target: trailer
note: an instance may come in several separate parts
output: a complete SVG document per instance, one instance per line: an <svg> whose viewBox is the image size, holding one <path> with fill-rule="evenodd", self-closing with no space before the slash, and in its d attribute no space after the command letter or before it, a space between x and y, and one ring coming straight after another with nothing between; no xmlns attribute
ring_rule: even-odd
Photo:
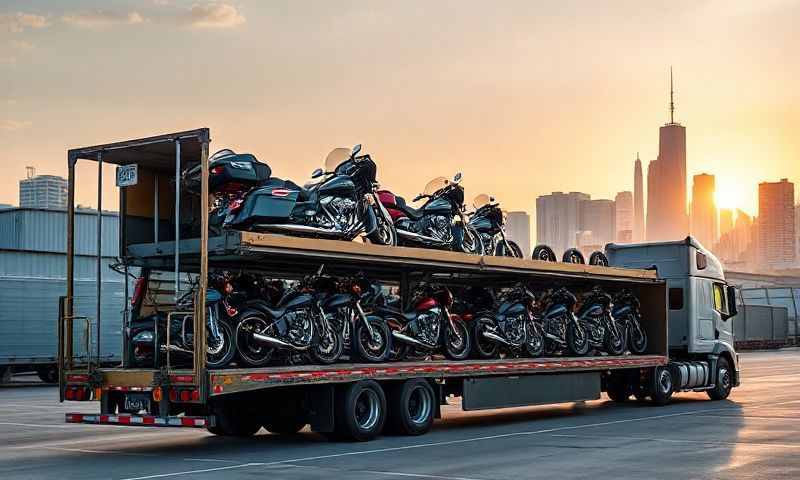
<svg viewBox="0 0 800 480"><path fill-rule="evenodd" d="M250 436L262 428L277 434L293 433L309 424L311 429L341 439L368 440L380 434L383 428L410 435L426 433L450 395L462 397L462 409L474 410L598 399L604 390L620 402L633 395L664 405L672 393L671 374L666 283L652 270L558 263L403 247L235 231L209 236L208 167L209 130L201 129L68 151L70 200L74 198L76 161L85 160L113 164L127 173L120 189L120 251L126 268L140 268L147 288L151 288L167 307L181 289L181 275L195 274L198 284L196 298L205 299L209 269L253 271L297 279L322 265L335 276L364 271L370 278L397 286L403 297L414 283L426 278L454 286L486 285L503 286L523 281L537 289L560 285L583 290L599 285L610 290L628 288L639 298L649 345L643 355L523 358L454 361L437 358L375 364L292 365L276 367L208 369L204 335L195 340L191 367L173 365L168 358L157 368L134 368L125 353L121 368L105 368L76 361L72 345L72 223L68 229L68 293L60 317L61 400L100 401L98 414L67 413L66 422L83 423L204 428L217 435ZM201 165L202 183L199 199L180 191L180 174L186 167ZM194 331L204 331L206 309L202 301L196 301L193 314ZM123 337L127 338L130 319L138 314L126 291ZM173 282L172 290L163 288L167 277ZM102 323L98 310L98 330Z"/></svg>

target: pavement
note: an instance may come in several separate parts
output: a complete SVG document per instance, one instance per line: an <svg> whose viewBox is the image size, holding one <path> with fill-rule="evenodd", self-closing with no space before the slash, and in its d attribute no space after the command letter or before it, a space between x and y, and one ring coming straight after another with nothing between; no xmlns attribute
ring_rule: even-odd
<svg viewBox="0 0 800 480"><path fill-rule="evenodd" d="M800 349L787 349L782 351L742 353L743 384L725 401L713 402L703 393L679 393L667 407L656 407L632 401L621 406L604 398L593 402L464 413L455 405L448 406L429 434L418 437L387 436L367 443L335 443L307 430L290 438L263 433L247 440L215 437L202 430L64 424L65 411L98 412L97 403L57 403L57 390L50 386L22 386L0 389L0 479L113 479L124 480L167 479L330 479L367 480L413 479L428 480L547 479L800 479Z"/></svg>

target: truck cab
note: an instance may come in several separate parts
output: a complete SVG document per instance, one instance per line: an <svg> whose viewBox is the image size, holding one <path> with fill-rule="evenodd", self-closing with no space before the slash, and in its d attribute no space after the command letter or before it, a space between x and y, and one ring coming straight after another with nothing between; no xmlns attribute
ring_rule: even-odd
<svg viewBox="0 0 800 480"><path fill-rule="evenodd" d="M722 383L724 393L740 383L738 357L735 351L732 322L737 312L735 288L726 282L722 266L718 259L695 238L688 236L684 240L676 241L623 244L608 244L605 249L610 265L618 267L652 269L656 270L659 277L667 283L668 328L668 343L675 390L713 390Z"/></svg>

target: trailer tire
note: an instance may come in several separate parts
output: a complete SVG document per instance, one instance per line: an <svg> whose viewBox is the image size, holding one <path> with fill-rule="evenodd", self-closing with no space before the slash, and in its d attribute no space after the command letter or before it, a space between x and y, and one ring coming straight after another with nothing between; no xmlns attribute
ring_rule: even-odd
<svg viewBox="0 0 800 480"><path fill-rule="evenodd" d="M335 416L335 425L333 438L340 440L353 441L367 441L376 437L382 432L386 418L387 404L384 392L380 385L373 380L362 380L357 382L341 386L337 390L335 394L334 410Z"/></svg>
<svg viewBox="0 0 800 480"><path fill-rule="evenodd" d="M629 399L631 392L623 378L613 374L607 379L606 393L610 400L619 403L624 403Z"/></svg>
<svg viewBox="0 0 800 480"><path fill-rule="evenodd" d="M256 413L250 408L238 408L231 404L225 403L212 408L217 424L213 427L208 427L208 431L218 436L247 437L251 436L258 432L261 428L261 424L257 419Z"/></svg>
<svg viewBox="0 0 800 480"><path fill-rule="evenodd" d="M43 383L52 383L50 384L58 383L59 380L58 369L55 365L49 365L36 368L37 375Z"/></svg>
<svg viewBox="0 0 800 480"><path fill-rule="evenodd" d="M654 369L651 381L651 389L650 396L652 403L658 406L663 406L668 404L674 391L674 386L672 374L670 369L663 366L661 366Z"/></svg>
<svg viewBox="0 0 800 480"><path fill-rule="evenodd" d="M431 429L434 419L436 404L436 396L433 389L427 380L420 378L414 378L392 386L388 396L388 421L387 426L392 433L417 436L426 433Z"/></svg>
<svg viewBox="0 0 800 480"><path fill-rule="evenodd" d="M721 357L717 360L715 376L714 378L715 384L715 388L707 391L707 395L713 400L722 400L728 397L732 388L732 375L728 361L725 357Z"/></svg>
<svg viewBox="0 0 800 480"><path fill-rule="evenodd" d="M276 416L265 420L262 426L268 431L274 434L285 435L293 435L299 432L307 425L307 421L302 416L297 415L293 416Z"/></svg>

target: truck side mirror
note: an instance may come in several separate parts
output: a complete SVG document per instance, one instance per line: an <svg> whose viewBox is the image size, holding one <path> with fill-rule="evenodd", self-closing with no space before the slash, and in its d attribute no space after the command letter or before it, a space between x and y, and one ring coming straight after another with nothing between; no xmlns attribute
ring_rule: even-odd
<svg viewBox="0 0 800 480"><path fill-rule="evenodd" d="M736 287L728 285L727 290L728 313L726 316L725 320L732 317L736 316L738 313L736 298Z"/></svg>

